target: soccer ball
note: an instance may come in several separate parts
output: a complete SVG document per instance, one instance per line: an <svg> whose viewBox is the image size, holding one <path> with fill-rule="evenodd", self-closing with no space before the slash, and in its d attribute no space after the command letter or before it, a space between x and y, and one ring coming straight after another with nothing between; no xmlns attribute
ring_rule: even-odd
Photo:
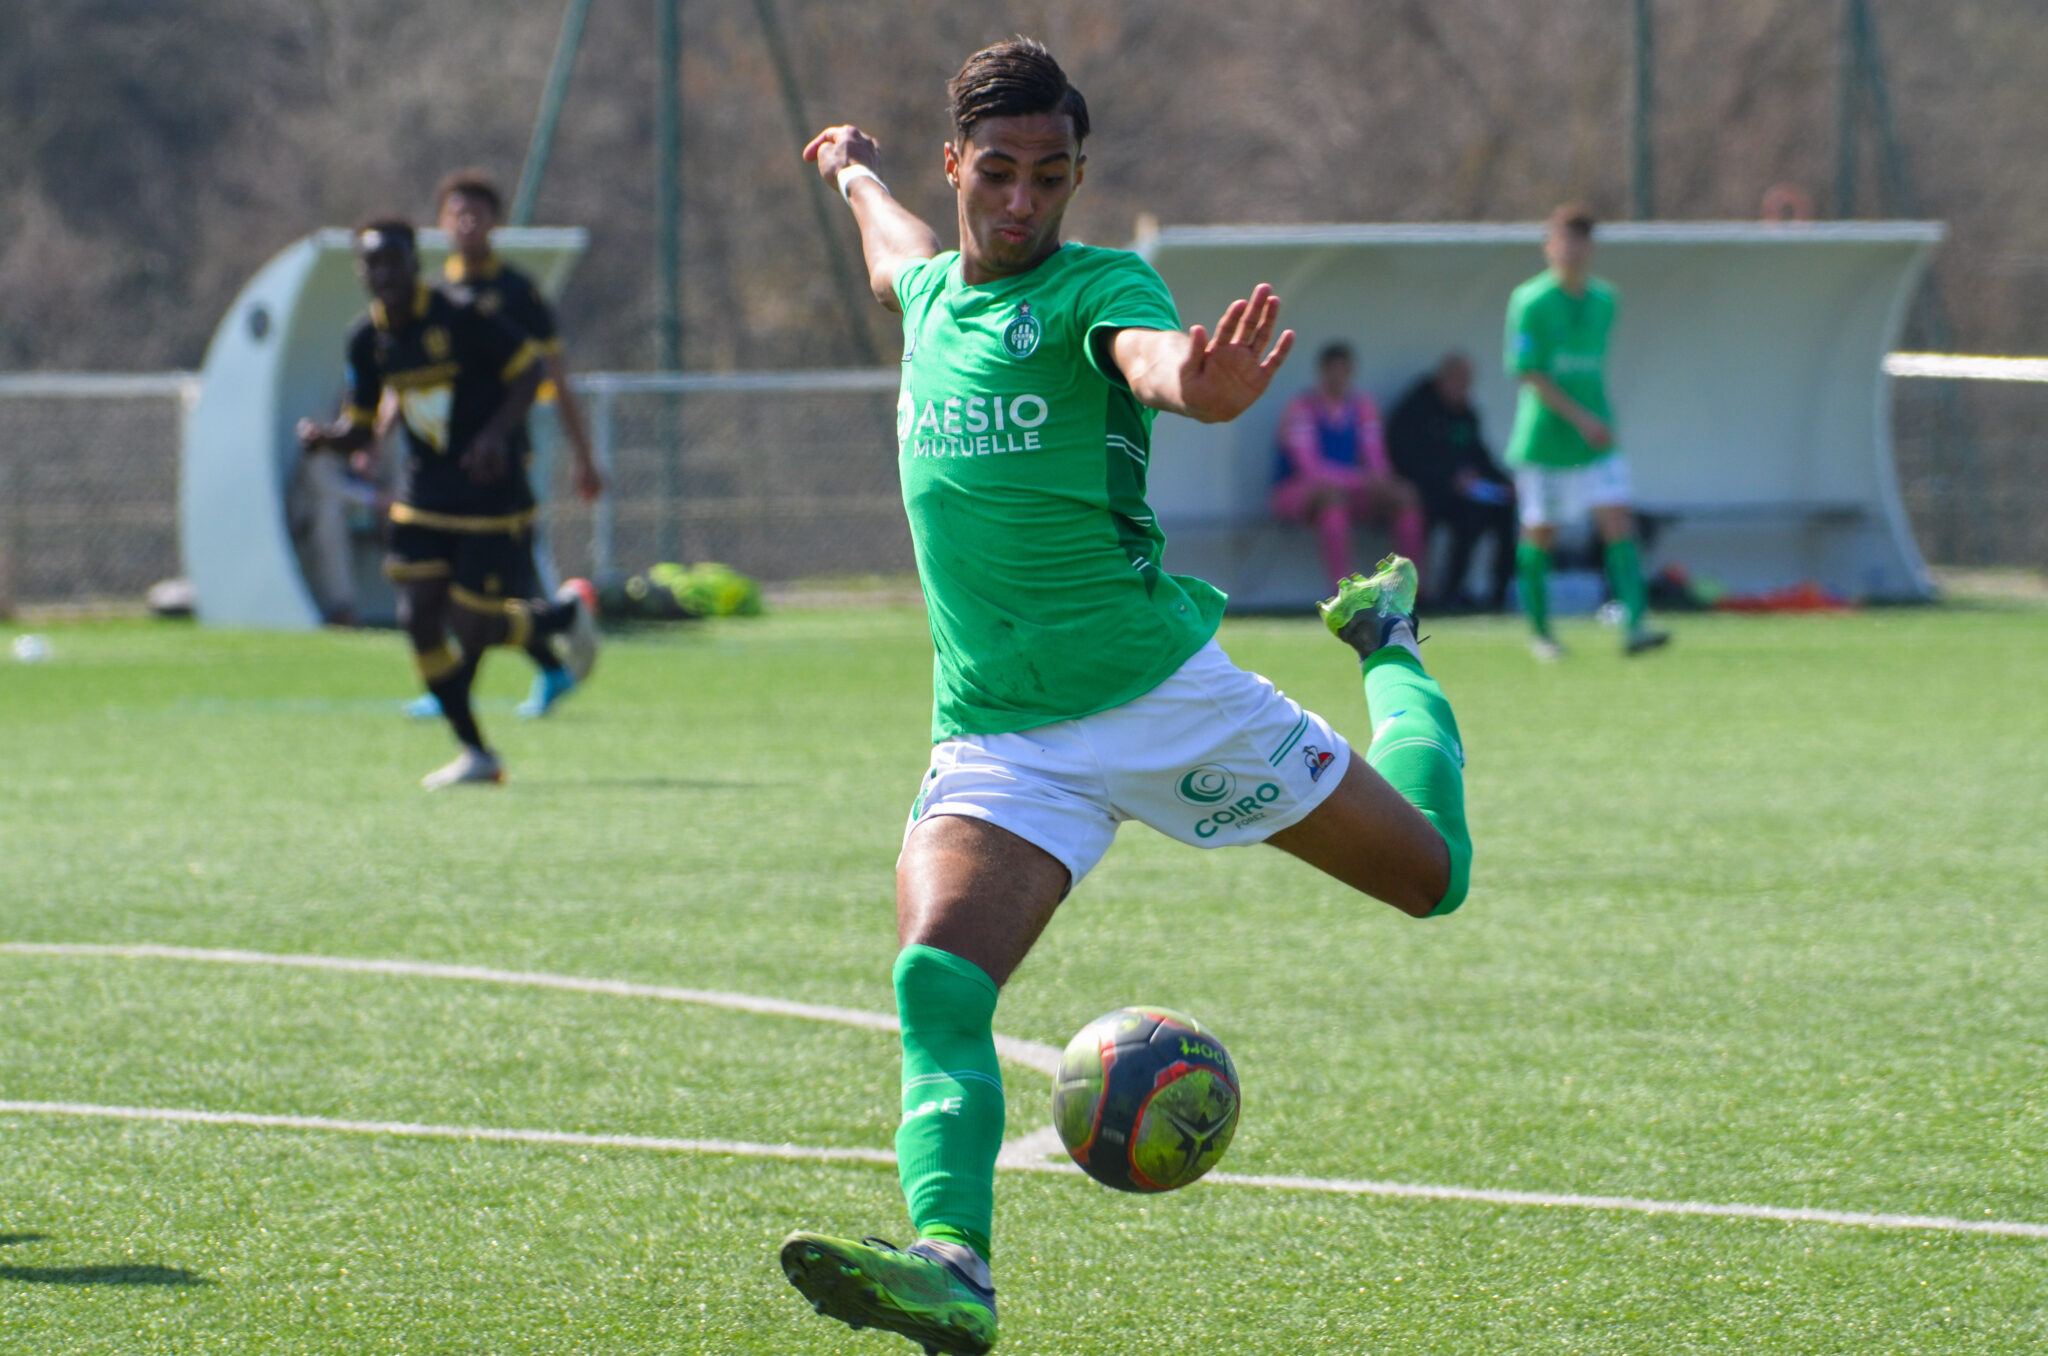
<svg viewBox="0 0 2048 1356"><path fill-rule="evenodd" d="M1225 1151L1237 1125L1240 1099L1236 1070L1220 1041L1192 1018L1161 1008L1122 1008L1095 1020L1076 1034L1064 1051L1054 1091L1053 1121L1070 1155L1089 1175L1110 1188L1132 1192L1162 1192L1185 1186L1209 1172Z"/></svg>

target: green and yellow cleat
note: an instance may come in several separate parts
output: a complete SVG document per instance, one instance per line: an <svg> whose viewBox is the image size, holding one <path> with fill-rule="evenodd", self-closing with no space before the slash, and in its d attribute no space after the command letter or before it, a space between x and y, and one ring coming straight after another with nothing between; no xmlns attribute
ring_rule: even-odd
<svg viewBox="0 0 2048 1356"><path fill-rule="evenodd" d="M1404 626L1409 629L1411 649L1418 580L1416 566L1406 557L1391 554L1383 558L1370 576L1355 574L1339 582L1336 595L1319 603L1318 610L1328 630L1359 653L1363 659L1393 640L1397 630Z"/></svg>
<svg viewBox="0 0 2048 1356"><path fill-rule="evenodd" d="M876 1237L854 1242L799 1231L786 1238L779 1257L786 1276L817 1312L859 1329L871 1327L897 1333L921 1345L928 1356L983 1356L995 1344L997 1328L995 1294L986 1263L969 1248L938 1240L921 1240L903 1251Z"/></svg>

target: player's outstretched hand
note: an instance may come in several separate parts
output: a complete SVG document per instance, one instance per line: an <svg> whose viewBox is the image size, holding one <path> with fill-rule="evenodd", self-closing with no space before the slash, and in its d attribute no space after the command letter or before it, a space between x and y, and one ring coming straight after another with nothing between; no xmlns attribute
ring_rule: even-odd
<svg viewBox="0 0 2048 1356"><path fill-rule="evenodd" d="M477 435L457 462L475 485L491 484L503 478L509 466L508 450L502 435L487 429Z"/></svg>
<svg viewBox="0 0 2048 1356"><path fill-rule="evenodd" d="M879 143L856 126L849 124L826 128L808 143L802 153L803 159L815 163L822 178L834 186L840 171L854 164L863 165L872 170L879 170Z"/></svg>
<svg viewBox="0 0 2048 1356"><path fill-rule="evenodd" d="M1190 348L1178 374L1181 398L1192 417L1207 423L1233 420L1263 395L1294 344L1294 331L1286 330L1273 339L1281 301L1264 282L1255 288L1250 298L1236 300L1225 310L1212 336L1198 324L1189 331Z"/></svg>
<svg viewBox="0 0 2048 1356"><path fill-rule="evenodd" d="M311 418L302 418L296 424L296 437L301 450L308 453L319 450L326 445L328 430L325 424Z"/></svg>

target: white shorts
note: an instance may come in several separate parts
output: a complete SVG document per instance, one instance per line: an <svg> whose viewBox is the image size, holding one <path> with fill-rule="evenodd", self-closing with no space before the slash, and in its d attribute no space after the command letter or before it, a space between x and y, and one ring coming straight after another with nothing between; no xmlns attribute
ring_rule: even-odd
<svg viewBox="0 0 2048 1356"><path fill-rule="evenodd" d="M1581 520L1594 508L1630 504L1632 497L1628 466L1623 454L1613 453L1593 463L1576 467L1521 466L1513 471L1521 527L1540 528Z"/></svg>
<svg viewBox="0 0 2048 1356"><path fill-rule="evenodd" d="M990 821L1044 850L1067 867L1072 888L1101 860L1123 820L1137 819L1180 841L1204 848L1256 843L1306 817L1342 781L1350 759L1350 746L1326 721L1279 692L1269 680L1235 667L1213 639L1156 688L1128 703L1091 716L1012 733L956 737L938 744L906 825L905 841L920 823L942 814Z"/></svg>

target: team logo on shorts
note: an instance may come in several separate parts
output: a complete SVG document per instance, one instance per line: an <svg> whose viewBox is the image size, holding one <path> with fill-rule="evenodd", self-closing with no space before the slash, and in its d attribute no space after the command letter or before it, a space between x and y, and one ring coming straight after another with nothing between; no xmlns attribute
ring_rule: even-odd
<svg viewBox="0 0 2048 1356"><path fill-rule="evenodd" d="M1184 774L1175 784L1175 794L1186 804L1205 807L1219 804L1229 799L1237 788L1235 778L1228 770L1218 765L1211 764L1200 766Z"/></svg>
<svg viewBox="0 0 2048 1356"><path fill-rule="evenodd" d="M1002 337L1006 352L1014 359L1026 359L1035 352L1042 339L1042 327L1038 319L1031 314L1028 302L1020 305L1018 316L1005 329Z"/></svg>
<svg viewBox="0 0 2048 1356"><path fill-rule="evenodd" d="M1304 744L1303 749L1303 758L1312 782L1317 782L1322 774L1334 761L1334 753L1322 750L1313 744Z"/></svg>

